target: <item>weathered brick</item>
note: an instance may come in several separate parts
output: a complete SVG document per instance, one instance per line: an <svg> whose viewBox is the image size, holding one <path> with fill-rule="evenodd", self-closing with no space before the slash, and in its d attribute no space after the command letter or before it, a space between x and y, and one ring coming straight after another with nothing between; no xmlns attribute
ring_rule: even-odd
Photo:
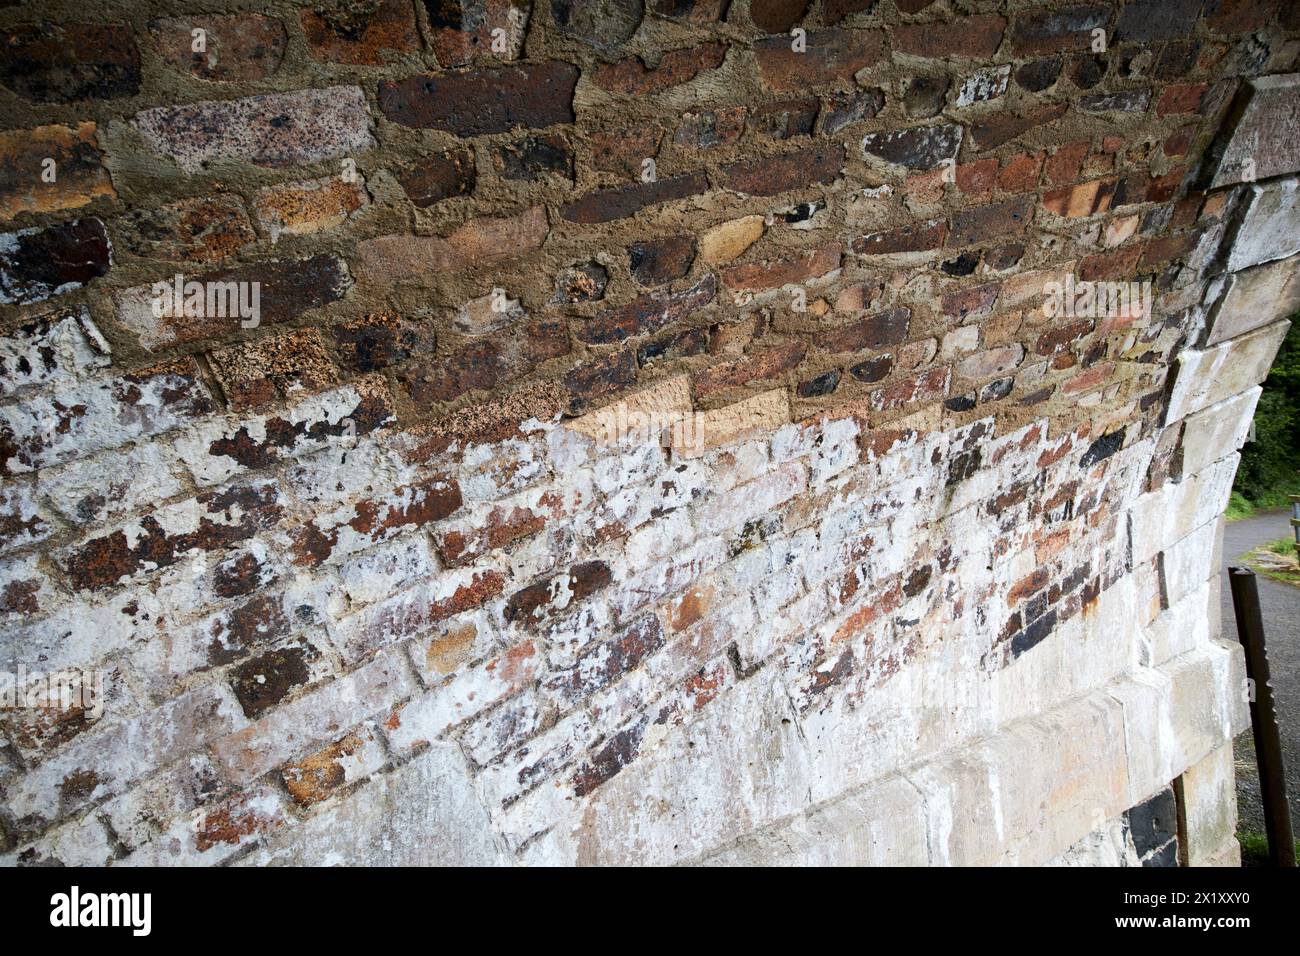
<svg viewBox="0 0 1300 956"><path fill-rule="evenodd" d="M1117 180L1095 180L1044 193L1042 201L1043 208L1059 216L1068 217L1084 217L1107 211L1115 197Z"/></svg>
<svg viewBox="0 0 1300 956"><path fill-rule="evenodd" d="M615 352L601 358L584 363L576 367L565 376L563 382L571 397L571 411L578 413L590 407L591 403L634 383L637 375L637 363L635 351L629 349Z"/></svg>
<svg viewBox="0 0 1300 956"><path fill-rule="evenodd" d="M1158 115L1162 116L1196 112L1206 94L1210 88L1208 84L1175 84L1166 88L1158 99L1156 109Z"/></svg>
<svg viewBox="0 0 1300 956"><path fill-rule="evenodd" d="M11 30L2 35L6 54L0 65L0 84L29 100L64 103L90 99L107 99L131 96L138 92L141 81L139 56L131 27L125 23L109 24L70 23L61 25L44 23Z"/></svg>
<svg viewBox="0 0 1300 956"><path fill-rule="evenodd" d="M598 224L632 216L648 207L699 195L707 191L708 183L705 174L696 172L649 182L642 182L593 192L559 208L560 216L569 221L584 224Z"/></svg>
<svg viewBox="0 0 1300 956"><path fill-rule="evenodd" d="M805 282L810 279L825 275L839 267L842 249L838 242L815 248L796 255L758 262L732 266L722 270L721 277L728 288L740 292L756 291Z"/></svg>
<svg viewBox="0 0 1300 956"><path fill-rule="evenodd" d="M1117 42L1151 42L1169 40L1186 35L1192 31L1204 0L1134 0L1123 7L1115 26L1114 36Z"/></svg>
<svg viewBox="0 0 1300 956"><path fill-rule="evenodd" d="M811 135L819 108L819 102L814 98L780 101L753 108L751 112L750 127L762 135L775 139L786 139L794 137Z"/></svg>
<svg viewBox="0 0 1300 956"><path fill-rule="evenodd" d="M309 328L276 334L253 343L243 343L216 350L210 356L210 365L230 407L238 412L276 403L296 390L318 391L335 383L336 373L319 329Z"/></svg>
<svg viewBox="0 0 1300 956"><path fill-rule="evenodd" d="M642 96L688 82L699 74L720 67L727 52L726 43L710 42L687 48L669 51L662 54L654 68L648 68L640 57L632 57L612 63L598 65L592 75L592 81L606 91L627 95Z"/></svg>
<svg viewBox="0 0 1300 956"><path fill-rule="evenodd" d="M104 223L100 219L92 217L43 228L38 227L0 234L0 303L19 304L39 302L80 287L108 272L112 263L111 246Z"/></svg>
<svg viewBox="0 0 1300 956"><path fill-rule="evenodd" d="M165 106L142 111L131 121L149 149L158 155L170 157L187 173L194 173L215 162L232 161L277 168L363 153L376 145L370 130L371 122L363 92L356 86L337 87L260 95L237 100L207 101L180 106Z"/></svg>
<svg viewBox="0 0 1300 956"><path fill-rule="evenodd" d="M962 139L962 127L952 124L939 124L870 134L863 139L864 154L912 169L928 170L955 158Z"/></svg>
<svg viewBox="0 0 1300 956"><path fill-rule="evenodd" d="M431 46L441 67L469 65L484 49L491 48L494 60L517 60L521 54L531 6L530 0L423 0L432 37ZM494 29L503 31L499 36L506 47L502 51L495 42Z"/></svg>
<svg viewBox="0 0 1300 956"><path fill-rule="evenodd" d="M844 146L836 145L817 145L755 161L740 162L724 166L720 171L722 185L731 190L757 196L769 196L813 185L831 183L838 178L845 156Z"/></svg>
<svg viewBox="0 0 1300 956"><path fill-rule="evenodd" d="M476 172L473 154L467 150L449 150L442 153L434 153L423 156L413 165L400 167L394 171L394 175L408 197L417 207L426 208L444 199L472 193L476 182Z"/></svg>
<svg viewBox="0 0 1300 956"><path fill-rule="evenodd" d="M509 334L470 343L439 360L419 363L402 375L414 402L421 406L450 401L471 390L490 390L510 378L524 374L543 361L568 354L570 347L567 331L563 322L554 318L543 318L526 322Z"/></svg>
<svg viewBox="0 0 1300 956"><path fill-rule="evenodd" d="M714 365L695 375L693 381L693 389L696 397L703 397L725 389L738 387L782 377L801 362L808 348L803 342L794 342L774 347L755 351L739 359Z"/></svg>
<svg viewBox="0 0 1300 956"><path fill-rule="evenodd" d="M992 15L964 15L947 22L936 22L895 26L892 31L895 51L914 56L942 59L957 57L979 59L991 57L1000 46L1006 22L1003 17Z"/></svg>
<svg viewBox="0 0 1300 956"><path fill-rule="evenodd" d="M560 30L607 53L612 53L634 35L644 15L644 4L638 0L611 0L607 2L592 0L551 0L550 10L553 21Z"/></svg>
<svg viewBox="0 0 1300 956"><path fill-rule="evenodd" d="M374 724L366 724L324 748L298 761L285 765L280 771L291 797L302 807L310 807L326 799L339 790L367 777L382 767L387 759Z"/></svg>
<svg viewBox="0 0 1300 956"><path fill-rule="evenodd" d="M1048 53L1066 50L1085 50L1090 48L1093 30L1108 28L1114 10L1109 5L1087 4L1041 11L1020 13L1015 18L1012 29L1011 41L1012 51L1017 55Z"/></svg>
<svg viewBox="0 0 1300 956"><path fill-rule="evenodd" d="M1066 109L1065 103L1038 107L1027 110L1022 116L1006 112L1000 112L972 125L969 131L970 140L977 151L990 150L1016 139L1026 133L1047 126L1064 116Z"/></svg>
<svg viewBox="0 0 1300 956"><path fill-rule="evenodd" d="M294 689L309 684L312 679L311 664L319 658L319 652L304 639L268 651L234 668L230 675L230 685L246 717L254 718L281 703Z"/></svg>
<svg viewBox="0 0 1300 956"><path fill-rule="evenodd" d="M674 134L674 141L677 145L694 149L711 149L732 144L739 140L744 131L747 111L743 106L725 109L689 112L684 115Z"/></svg>
<svg viewBox="0 0 1300 956"><path fill-rule="evenodd" d="M279 70L287 45L287 33L281 20L253 13L243 13L223 16L198 16L157 19L149 24L155 50L163 60L176 69L208 81L227 82L262 80ZM203 30L204 50L194 51L194 29Z"/></svg>
<svg viewBox="0 0 1300 956"><path fill-rule="evenodd" d="M901 343L906 339L911 315L910 308L900 307L889 311L870 316L842 326L823 330L816 341L819 347L831 353L854 352L869 348L877 350Z"/></svg>
<svg viewBox="0 0 1300 956"><path fill-rule="evenodd" d="M367 240L357 246L357 264L359 277L370 283L385 283L413 277L428 277L498 264L539 248L550 231L545 208L537 205L512 216L469 220L443 238L400 234Z"/></svg>
<svg viewBox="0 0 1300 956"><path fill-rule="evenodd" d="M61 560L71 585L78 590L101 590L146 573L174 564L192 550L217 551L246 540L277 521L283 514L283 503L278 487L269 481L202 493L192 500L168 506L129 525L69 549Z"/></svg>
<svg viewBox="0 0 1300 956"><path fill-rule="evenodd" d="M0 339L0 396L8 397L29 388L73 379L110 364L110 347L91 319L87 310L83 309L53 312L33 317Z"/></svg>
<svg viewBox="0 0 1300 956"><path fill-rule="evenodd" d="M635 243L628 247L629 266L634 279L643 286L659 285L682 277L689 271L695 257L696 249L694 240L688 236L671 236Z"/></svg>
<svg viewBox="0 0 1300 956"><path fill-rule="evenodd" d="M462 137L504 132L518 127L537 128L573 122L573 94L578 75L577 68L567 63L553 61L543 63L473 70L460 73L418 75L401 81L381 81L379 89L379 107L390 120L405 126L442 130Z"/></svg>
<svg viewBox="0 0 1300 956"><path fill-rule="evenodd" d="M808 87L821 86L851 79L859 71L883 61L887 52L884 31L835 29L809 32L806 37L806 51L794 52L789 36L781 36L762 39L755 42L753 47L760 78L767 88L777 92L804 92Z"/></svg>
<svg viewBox="0 0 1300 956"><path fill-rule="evenodd" d="M948 222L942 218L911 224L887 231L868 234L853 240L852 250L861 255L874 255L917 252L940 248L944 244L948 230Z"/></svg>
<svg viewBox="0 0 1300 956"><path fill-rule="evenodd" d="M404 319L392 313L374 313L344 323L331 330L341 365L354 371L364 373L377 371L403 362L417 355L432 353L436 343L436 336L432 327L426 323Z"/></svg>
<svg viewBox="0 0 1300 956"><path fill-rule="evenodd" d="M1022 196L1004 202L990 204L959 211L953 214L952 225L947 244L951 246L959 246L982 242L997 236L1023 232L1032 217L1034 205L1033 196Z"/></svg>
<svg viewBox="0 0 1300 956"><path fill-rule="evenodd" d="M319 179L296 182L261 189L254 195L253 206L259 222L275 243L283 235L307 235L339 226L358 210L370 203L369 196L359 177L351 181L341 176L332 176Z"/></svg>
<svg viewBox="0 0 1300 956"><path fill-rule="evenodd" d="M717 290L717 281L709 274L691 288L673 293L650 293L639 297L627 305L603 312L584 323L577 335L581 341L593 344L616 344L629 338L658 331L668 325L684 320L713 301Z"/></svg>
<svg viewBox="0 0 1300 956"><path fill-rule="evenodd" d="M42 213L82 207L101 198L113 198L116 194L96 143L96 123L84 122L74 127L54 125L0 133L0 220L14 219L21 212ZM46 182L44 175L53 161L54 182Z"/></svg>
<svg viewBox="0 0 1300 956"><path fill-rule="evenodd" d="M566 140L558 135L539 134L525 137L508 144L498 145L493 154L493 161L499 175L508 180L538 181L551 173L573 179L573 153Z"/></svg>
<svg viewBox="0 0 1300 956"><path fill-rule="evenodd" d="M149 210L135 210L117 222L118 242L135 255L178 263L187 261L212 262L230 258L257 239L239 196L224 193L210 197L180 200Z"/></svg>
<svg viewBox="0 0 1300 956"><path fill-rule="evenodd" d="M248 328L282 323L342 298L352 284L342 261L331 255L318 255L307 259L264 262L228 270L183 277L184 283L201 282L204 294L201 314L190 308L190 291L185 291L179 302L174 294L175 280L123 290L114 296L117 322L136 335L147 349L217 337L242 326ZM252 283L257 283L258 314L245 318L238 308L241 294L245 305L252 306Z"/></svg>
<svg viewBox="0 0 1300 956"><path fill-rule="evenodd" d="M350 64L372 65L385 63L401 54L419 51L420 43L412 4L406 0L376 0L366 4L321 5L313 9L301 9L299 13L302 28L313 55L320 60Z"/></svg>
<svg viewBox="0 0 1300 956"><path fill-rule="evenodd" d="M638 177L642 174L644 160L656 157L665 132L662 127L647 125L607 131L598 131L591 134L591 162L594 168Z"/></svg>

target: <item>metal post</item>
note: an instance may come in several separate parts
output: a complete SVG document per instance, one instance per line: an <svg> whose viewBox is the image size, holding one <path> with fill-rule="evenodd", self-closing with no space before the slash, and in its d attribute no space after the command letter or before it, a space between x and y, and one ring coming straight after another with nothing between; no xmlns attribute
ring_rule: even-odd
<svg viewBox="0 0 1300 956"><path fill-rule="evenodd" d="M1291 503L1291 513L1290 524L1292 528L1295 540L1295 545L1298 560L1300 560L1300 495L1288 495Z"/></svg>
<svg viewBox="0 0 1300 956"><path fill-rule="evenodd" d="M1252 726L1263 800L1263 808L1271 861L1277 867L1296 867L1295 845L1287 797L1283 757L1274 704L1256 576L1249 568L1229 567L1229 578L1239 638L1245 650L1246 673L1253 686L1250 706Z"/></svg>

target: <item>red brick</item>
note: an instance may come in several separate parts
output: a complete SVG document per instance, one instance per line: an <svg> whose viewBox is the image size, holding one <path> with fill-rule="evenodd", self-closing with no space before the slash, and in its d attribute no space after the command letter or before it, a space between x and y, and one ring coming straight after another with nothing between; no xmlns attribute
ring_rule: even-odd
<svg viewBox="0 0 1300 956"><path fill-rule="evenodd" d="M863 255L874 255L926 251L942 247L946 238L948 225L944 219L935 219L911 224L887 231L868 234L854 240L851 246L854 252Z"/></svg>
<svg viewBox="0 0 1300 956"><path fill-rule="evenodd" d="M632 57L613 63L598 65L592 75L593 83L607 91L627 95L642 96L688 82L701 73L717 68L723 63L727 50L726 43L710 42L693 47L669 51L662 54L657 65L652 70L638 57Z"/></svg>
<svg viewBox="0 0 1300 956"><path fill-rule="evenodd" d="M733 266L723 270L721 274L724 283L732 290L751 291L774 288L802 282L825 274L839 267L841 252L841 247L837 242L796 255L768 261Z"/></svg>
<svg viewBox="0 0 1300 956"><path fill-rule="evenodd" d="M1178 84L1167 87L1163 92L1157 102L1157 115L1162 116L1175 114L1196 113L1205 95L1210 88L1208 84Z"/></svg>
<svg viewBox="0 0 1300 956"><path fill-rule="evenodd" d="M287 33L281 20L253 13L222 16L193 16L155 20L150 23L152 39L159 56L172 67L207 81L228 82L260 80L272 75L279 69L287 46ZM192 32L196 29L203 29L205 36L205 51L195 52Z"/></svg>
<svg viewBox="0 0 1300 956"><path fill-rule="evenodd" d="M440 153L431 153L423 156L412 165L400 167L394 170L394 175L411 202L422 209L448 198L470 194L473 190L477 179L473 153L468 150L451 149Z"/></svg>
<svg viewBox="0 0 1300 956"><path fill-rule="evenodd" d="M754 352L739 359L715 365L695 375L692 383L695 396L701 398L724 389L743 386L756 381L765 381L782 376L801 362L808 347L802 342L794 342L784 345Z"/></svg>
<svg viewBox="0 0 1300 956"><path fill-rule="evenodd" d="M489 339L472 342L437 360L423 362L403 373L402 378L417 406L450 401L470 391L494 389L508 379L525 374L544 361L565 355L571 350L564 321L556 318L539 318L531 321L507 334L498 334Z"/></svg>
<svg viewBox="0 0 1300 956"><path fill-rule="evenodd" d="M366 4L323 5L301 10L299 14L304 34L314 56L320 60L357 65L381 65L401 54L419 51L420 45L411 0L377 0Z"/></svg>
<svg viewBox="0 0 1300 956"><path fill-rule="evenodd" d="M884 61L887 50L884 33L878 30L852 30L839 29L807 33L806 50L800 54L792 50L790 36L780 36L755 41L754 48L760 78L767 88L779 92L805 92L807 88L850 80L858 71Z"/></svg>
<svg viewBox="0 0 1300 956"><path fill-rule="evenodd" d="M793 152L725 166L719 171L723 187L739 192L759 196L770 196L816 184L828 184L838 178L845 156L844 146L837 144L819 144Z"/></svg>

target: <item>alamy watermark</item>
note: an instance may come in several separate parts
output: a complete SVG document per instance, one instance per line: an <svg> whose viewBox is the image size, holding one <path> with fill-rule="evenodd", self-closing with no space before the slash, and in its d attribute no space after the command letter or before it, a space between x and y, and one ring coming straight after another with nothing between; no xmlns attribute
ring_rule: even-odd
<svg viewBox="0 0 1300 956"><path fill-rule="evenodd" d="M1085 318L1150 317L1153 301L1153 289L1151 281L1120 282L1076 280L1073 274L1068 274L1063 282L1051 281L1043 286L1047 297L1045 305L1049 317Z"/></svg>
<svg viewBox="0 0 1300 956"><path fill-rule="evenodd" d="M257 328L260 324L260 281L186 281L183 274L177 273L170 282L162 281L152 284L152 309L154 317L217 318L239 318L242 328Z"/></svg>
<svg viewBox="0 0 1300 956"><path fill-rule="evenodd" d="M645 411L630 409L621 402L601 423L601 431L597 438L602 444L615 445L626 443L654 443L688 452L700 452L704 446L704 419L700 413Z"/></svg>
<svg viewBox="0 0 1300 956"><path fill-rule="evenodd" d="M60 710L79 710L89 720L98 720L103 714L105 701L103 672L71 669L51 672L29 671L21 663L15 672L0 672L0 710L29 709Z"/></svg>

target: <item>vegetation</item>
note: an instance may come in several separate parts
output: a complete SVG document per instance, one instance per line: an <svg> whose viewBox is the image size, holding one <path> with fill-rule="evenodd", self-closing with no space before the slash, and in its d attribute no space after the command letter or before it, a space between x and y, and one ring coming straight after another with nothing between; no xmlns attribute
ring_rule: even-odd
<svg viewBox="0 0 1300 956"><path fill-rule="evenodd" d="M1241 847L1242 863L1243 867L1266 867L1270 866L1267 837L1261 833L1246 831L1239 831L1237 837ZM1296 841L1297 856L1300 856L1300 841Z"/></svg>
<svg viewBox="0 0 1300 956"><path fill-rule="evenodd" d="M1232 495L1226 513L1229 520L1246 517L1258 510L1289 506L1288 494L1300 494L1300 316L1296 316L1266 381L1255 413L1253 440L1244 445Z"/></svg>

